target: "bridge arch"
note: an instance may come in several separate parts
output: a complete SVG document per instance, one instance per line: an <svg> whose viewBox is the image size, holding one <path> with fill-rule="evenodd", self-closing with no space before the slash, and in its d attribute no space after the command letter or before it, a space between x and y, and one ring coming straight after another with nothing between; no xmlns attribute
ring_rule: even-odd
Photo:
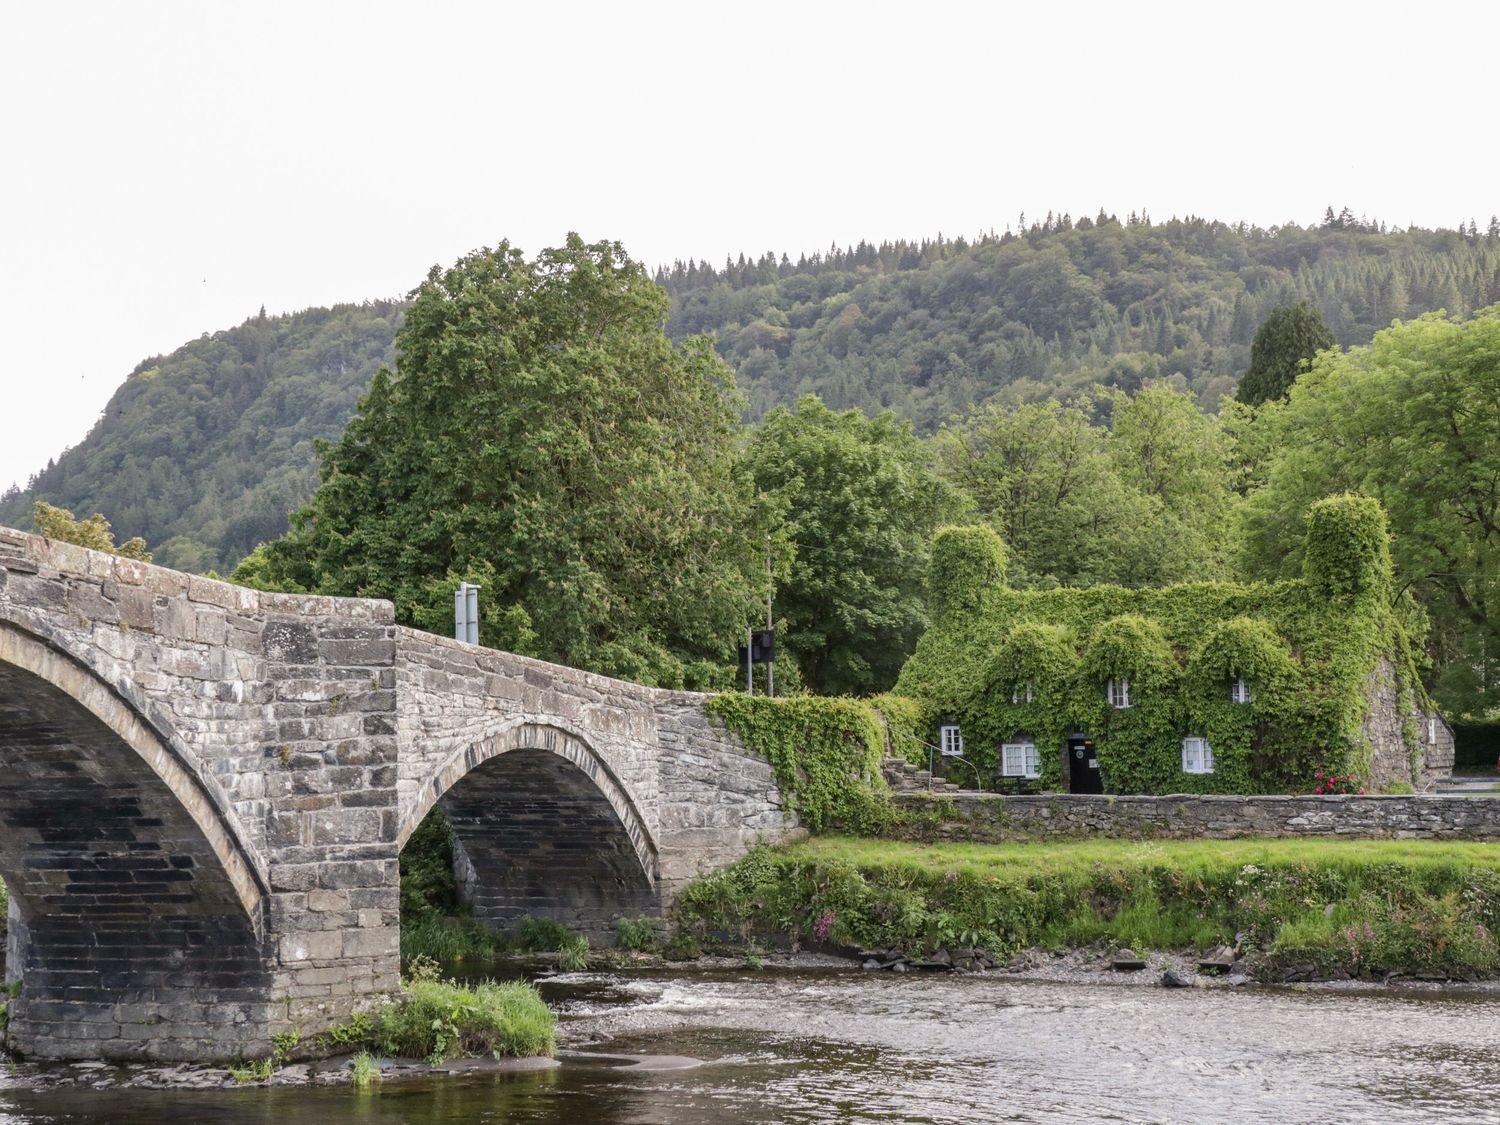
<svg viewBox="0 0 1500 1125"><path fill-rule="evenodd" d="M592 743L581 733L556 722L528 718L511 722L494 733L451 754L422 785L397 837L402 847L432 808L440 805L455 833L457 871L463 893L478 918L501 926L523 915L552 918L598 938L610 932L617 917L657 913L660 908L658 850L644 817L627 789Z"/></svg>
<svg viewBox="0 0 1500 1125"><path fill-rule="evenodd" d="M20 1051L58 1057L104 1054L116 1058L162 1056L162 1040L177 1040L187 1056L204 1040L234 1041L235 1025L258 1022L266 993L268 894L265 881L230 815L178 746L84 661L12 620L0 620L0 871L12 895L7 975L23 982L10 1010L10 1040Z"/></svg>

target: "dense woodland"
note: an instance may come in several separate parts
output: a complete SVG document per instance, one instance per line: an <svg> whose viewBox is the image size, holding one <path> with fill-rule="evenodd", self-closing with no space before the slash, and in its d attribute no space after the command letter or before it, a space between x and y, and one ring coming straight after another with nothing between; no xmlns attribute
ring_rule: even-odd
<svg viewBox="0 0 1500 1125"><path fill-rule="evenodd" d="M784 644L778 682L830 693L885 689L929 619L924 583L927 543L944 522L980 519L1001 533L1016 586L1270 578L1297 574L1301 519L1317 497L1349 488L1378 497L1392 513L1399 581L1431 637L1429 680L1454 713L1491 712L1500 648L1490 616L1500 534L1500 433L1491 433L1500 384L1500 314L1475 312L1500 299L1500 228L1396 232L1331 210L1320 227L1265 230L1201 221L1050 217L1019 234L858 247L805 258L680 265L651 277L616 244L570 242L530 260L506 244L431 273L410 299L253 320L139 365L86 440L0 504L0 523L30 525L33 499L107 517L122 536L144 535L160 562L192 570L220 569L254 585L395 598L402 620L440 630L460 579L486 586L485 642L653 683L727 687L740 627L763 618L770 591ZM1246 403L1229 398L1245 370L1267 372ZM1330 338L1340 345L1296 375Z"/></svg>
<svg viewBox="0 0 1500 1125"><path fill-rule="evenodd" d="M1500 221L1485 229L1396 231L1330 208L1321 226L1263 229L1196 218L1154 223L1144 216L1047 217L1001 235L857 245L797 259L772 253L722 264L678 263L655 276L673 297L672 336L716 332L720 352L730 362L757 418L775 406L814 393L832 408L891 409L924 431L997 396L1007 403L1062 397L1098 384L1133 391L1152 378L1167 378L1211 411L1246 369L1254 332L1275 307L1305 300L1320 310L1341 345L1364 343L1393 320L1441 308L1458 315L1500 302Z"/></svg>
<svg viewBox="0 0 1500 1125"><path fill-rule="evenodd" d="M85 440L36 474L25 491L0 496L0 525L31 527L33 500L40 499L83 514L102 512L122 534L146 537L158 562L189 571L227 570L259 543L285 532L288 513L309 498L318 481L316 440L337 438L380 366L392 363L394 335L404 304L384 300L267 318L263 312L235 328L200 337L168 355L144 359L117 390Z"/></svg>

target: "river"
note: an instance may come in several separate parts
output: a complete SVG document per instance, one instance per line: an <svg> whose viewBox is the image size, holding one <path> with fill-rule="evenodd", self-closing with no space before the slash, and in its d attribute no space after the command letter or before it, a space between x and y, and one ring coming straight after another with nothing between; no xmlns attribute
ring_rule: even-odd
<svg viewBox="0 0 1500 1125"><path fill-rule="evenodd" d="M552 1070L387 1081L374 1093L337 1088L264 1088L203 1091L43 1087L25 1065L0 1081L0 1123L140 1124L179 1120L255 1125L481 1122L600 1123L1126 1121L1219 1122L1500 1121L1500 996L1494 993L1240 989L1165 989L1120 983L1061 983L996 976L939 976L848 971L645 971L559 975L541 982L545 996L560 1010L561 1064Z"/></svg>

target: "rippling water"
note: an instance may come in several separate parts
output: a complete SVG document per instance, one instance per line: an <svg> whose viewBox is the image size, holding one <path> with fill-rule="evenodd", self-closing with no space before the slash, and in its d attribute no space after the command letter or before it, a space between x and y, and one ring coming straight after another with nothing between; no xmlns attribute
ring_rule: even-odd
<svg viewBox="0 0 1500 1125"><path fill-rule="evenodd" d="M1009 979L846 972L744 973L577 974L549 979L543 990L561 1009L567 1046L553 1071L388 1082L375 1094L339 1089L254 1089L205 1092L28 1088L25 1069L0 1084L0 1122L320 1122L594 1122L609 1123L897 1121L914 1122L1071 1121L1500 1121L1500 996L1445 993L1396 994L1274 990L1166 990L1113 983L1059 984Z"/></svg>

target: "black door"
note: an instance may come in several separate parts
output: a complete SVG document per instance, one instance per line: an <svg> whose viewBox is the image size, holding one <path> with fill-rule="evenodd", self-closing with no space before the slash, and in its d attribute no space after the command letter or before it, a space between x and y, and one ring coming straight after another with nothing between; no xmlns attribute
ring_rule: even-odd
<svg viewBox="0 0 1500 1125"><path fill-rule="evenodd" d="M1088 737L1076 736L1068 739L1066 751L1069 765L1070 792L1081 794L1102 794L1103 788L1094 741Z"/></svg>

